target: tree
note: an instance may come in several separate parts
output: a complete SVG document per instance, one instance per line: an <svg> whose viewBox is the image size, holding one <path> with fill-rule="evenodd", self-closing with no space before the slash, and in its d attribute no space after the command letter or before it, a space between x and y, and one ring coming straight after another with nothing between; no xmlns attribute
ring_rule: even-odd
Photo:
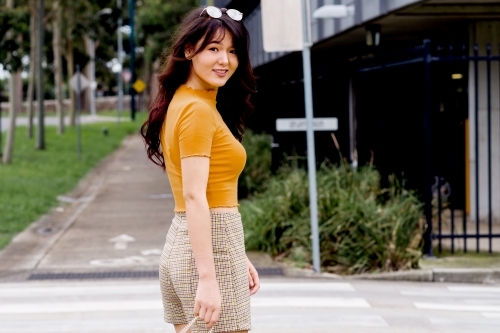
<svg viewBox="0 0 500 333"><path fill-rule="evenodd" d="M28 81L27 98L28 106L27 111L28 115L27 134L28 138L32 139L33 135L33 127L34 107L33 103L34 97L35 76L36 60L36 44L38 36L38 29L36 29L37 15L37 9L36 0L29 0L29 4L30 20L29 24L30 38L30 53L29 74Z"/></svg>
<svg viewBox="0 0 500 333"><path fill-rule="evenodd" d="M7 0L6 6L0 13L0 60L3 66L8 69L10 73L9 92L10 109L9 112L9 127L2 160L3 164L9 164L12 160L16 123L16 114L20 111L22 98L22 83L21 74L22 62L21 60L25 52L22 33L27 29L26 19L27 21L26 8L20 6L14 8L14 0Z"/></svg>
<svg viewBox="0 0 500 333"><path fill-rule="evenodd" d="M176 28L180 23L187 12L200 5L200 0L173 0L169 1L155 0L143 0L141 6L139 7L137 16L138 44L144 46L144 75L147 83L151 81L151 75L153 68L158 66L158 60L163 52L169 45Z"/></svg>
<svg viewBox="0 0 500 333"><path fill-rule="evenodd" d="M64 114L63 109L62 86L63 82L62 53L62 7L61 0L54 0L52 6L52 18L53 38L52 42L54 59L54 64L53 68L54 74L54 82L56 102L56 112L58 119L58 134L64 134Z"/></svg>

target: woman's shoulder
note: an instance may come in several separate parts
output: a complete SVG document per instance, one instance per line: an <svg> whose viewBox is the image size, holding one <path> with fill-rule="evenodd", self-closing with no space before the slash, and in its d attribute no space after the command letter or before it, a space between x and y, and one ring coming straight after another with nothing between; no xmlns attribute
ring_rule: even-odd
<svg viewBox="0 0 500 333"><path fill-rule="evenodd" d="M169 106L170 107L177 110L181 112L190 112L198 110L207 111L211 112L216 111L213 106L206 101L196 96L195 96L181 92L176 92L173 97L171 102Z"/></svg>
<svg viewBox="0 0 500 333"><path fill-rule="evenodd" d="M189 99L172 100L171 104L167 113L167 118L170 112L170 115L175 115L173 119L178 125L181 123L203 123L207 125L211 124L215 124L215 111L209 104L202 100L195 98L187 98Z"/></svg>

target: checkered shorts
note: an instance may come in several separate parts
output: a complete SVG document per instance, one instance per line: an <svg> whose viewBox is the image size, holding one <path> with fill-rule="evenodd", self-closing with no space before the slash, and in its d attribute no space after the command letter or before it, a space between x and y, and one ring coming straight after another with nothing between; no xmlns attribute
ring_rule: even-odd
<svg viewBox="0 0 500 333"><path fill-rule="evenodd" d="M219 319L214 328L214 332L243 331L251 329L250 308L250 296L242 222L240 214L224 212L211 212L213 253L215 262L216 274L222 298L222 305ZM176 213L168 233L160 264L160 279L165 321L174 324L187 324L194 316L194 303L198 281L198 275L188 235L186 217L185 213ZM192 333L204 333L208 332L203 321L199 320L192 327Z"/></svg>

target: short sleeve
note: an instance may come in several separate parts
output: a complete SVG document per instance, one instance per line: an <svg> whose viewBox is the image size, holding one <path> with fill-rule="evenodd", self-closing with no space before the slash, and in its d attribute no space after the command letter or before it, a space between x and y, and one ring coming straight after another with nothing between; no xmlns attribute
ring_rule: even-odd
<svg viewBox="0 0 500 333"><path fill-rule="evenodd" d="M203 156L210 157L213 138L216 130L214 111L209 105L200 102L190 104L182 111L177 124L179 143L180 158L195 156Z"/></svg>

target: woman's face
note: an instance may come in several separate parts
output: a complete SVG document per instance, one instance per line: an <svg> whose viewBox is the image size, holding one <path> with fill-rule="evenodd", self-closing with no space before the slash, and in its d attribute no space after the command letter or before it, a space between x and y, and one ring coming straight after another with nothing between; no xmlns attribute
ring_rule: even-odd
<svg viewBox="0 0 500 333"><path fill-rule="evenodd" d="M224 38L220 41L212 41L200 52L191 58L188 51L186 51L186 57L192 59L191 71L186 84L194 89L211 90L224 86L229 79L234 73L238 66L238 59L234 48L231 34L226 31Z"/></svg>

